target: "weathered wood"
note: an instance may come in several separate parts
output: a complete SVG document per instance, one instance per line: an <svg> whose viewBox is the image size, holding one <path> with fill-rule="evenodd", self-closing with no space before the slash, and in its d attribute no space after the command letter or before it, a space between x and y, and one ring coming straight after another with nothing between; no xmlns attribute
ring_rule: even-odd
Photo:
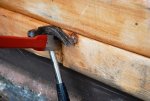
<svg viewBox="0 0 150 101"><path fill-rule="evenodd" d="M146 100L150 100L150 59L121 49L102 43L79 35L79 41L75 46L71 47L63 47L62 54L64 55L58 55L62 60L64 65L72 69L82 73L93 78L103 82L111 86L113 86L124 91L141 98ZM47 24L42 22L26 16L1 8L0 9L0 35L5 35L26 36L26 32L31 29L42 25L46 25ZM43 53L45 54L44 55L40 53L40 55L44 56L49 57L48 54Z"/></svg>
<svg viewBox="0 0 150 101"><path fill-rule="evenodd" d="M79 42L73 47L63 47L63 64L68 67L74 70L79 72L103 82L111 86L115 87L131 94L145 100L149 101L150 99L150 59L118 48L102 43L96 41L82 36L79 36Z"/></svg>
<svg viewBox="0 0 150 101"><path fill-rule="evenodd" d="M7 8L7 9L16 11L46 22L77 32L84 36L100 41L131 51L145 56L150 57L150 22L150 1L148 0L29 0L31 1L25 0L14 0L10 2L10 0L0 0L0 6L3 7Z"/></svg>
<svg viewBox="0 0 150 101"><path fill-rule="evenodd" d="M40 26L48 25L48 24L37 20L23 15L18 13L13 12L2 8L0 8L0 35L9 35L14 36L27 37L27 32L32 29L36 28ZM31 50L33 49L28 49L29 51L34 52L34 53L39 55L42 56L49 58L49 56L48 52L39 51ZM61 51L59 51L57 52L57 56L59 60L60 62L61 60Z"/></svg>

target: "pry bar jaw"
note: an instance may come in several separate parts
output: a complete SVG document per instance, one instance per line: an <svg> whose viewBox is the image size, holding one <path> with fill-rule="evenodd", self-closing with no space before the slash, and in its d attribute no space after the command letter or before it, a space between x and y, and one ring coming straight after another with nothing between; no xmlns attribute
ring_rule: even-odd
<svg viewBox="0 0 150 101"><path fill-rule="evenodd" d="M44 34L48 35L47 44L47 46L46 46L49 51L49 53L53 62L55 73L56 80L57 84L56 84L58 99L60 101L70 101L68 93L64 83L63 83L60 72L58 63L56 58L55 53L54 51L58 49L59 49L61 41L60 43L61 40L63 44L67 46L69 46L74 45L77 41L77 37L75 36L70 36L70 37L62 31L59 27L53 26L43 26L45 27L40 27L36 30L33 30L35 29L29 31L28 36L30 37L34 37L38 35L42 35Z"/></svg>

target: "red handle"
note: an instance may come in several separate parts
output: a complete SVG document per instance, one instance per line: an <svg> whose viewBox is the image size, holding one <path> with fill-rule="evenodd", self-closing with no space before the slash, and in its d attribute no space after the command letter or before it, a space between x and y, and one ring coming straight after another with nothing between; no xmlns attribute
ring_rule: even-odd
<svg viewBox="0 0 150 101"><path fill-rule="evenodd" d="M22 37L8 36L0 36L0 48L31 48L41 51L45 49L46 48L47 36L48 35L39 35L32 38L30 37Z"/></svg>

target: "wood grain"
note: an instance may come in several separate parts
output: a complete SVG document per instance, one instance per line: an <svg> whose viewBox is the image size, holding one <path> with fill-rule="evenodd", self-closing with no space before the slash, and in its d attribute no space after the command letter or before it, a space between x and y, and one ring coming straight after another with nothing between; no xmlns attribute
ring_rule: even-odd
<svg viewBox="0 0 150 101"><path fill-rule="evenodd" d="M32 29L34 29L40 26L48 25L48 24L37 20L23 15L18 13L13 12L2 8L0 8L0 35L17 36L23 37L27 37L27 32ZM31 49L27 49L27 50L36 54L42 56L49 58L49 56L48 52L44 51L36 51ZM61 57L61 51L58 51L57 54L57 56L60 62L62 60Z"/></svg>
<svg viewBox="0 0 150 101"><path fill-rule="evenodd" d="M76 45L71 47L67 47L63 46L62 52L58 52L58 56L60 61L66 66L70 68L83 74L103 82L109 85L131 94L145 100L149 101L150 99L150 59L146 57L135 54L122 49L117 48L113 46L105 44L83 36L78 35L79 40L77 44ZM14 12L1 8L0 9L0 35L10 35L21 36L26 36L27 31L33 28L35 28L42 25L46 25L48 24L37 20L18 13ZM38 52L33 50L29 50L37 54L42 56L49 57L48 53ZM68 31L65 32L69 33Z"/></svg>
<svg viewBox="0 0 150 101"><path fill-rule="evenodd" d="M61 27L78 33L89 38L109 44L130 51L149 57L150 57L150 5L150 1L148 0L29 0L31 1L25 0L13 0L13 3L8 0L0 0L0 6L29 16L38 19Z"/></svg>
<svg viewBox="0 0 150 101"><path fill-rule="evenodd" d="M121 90L129 93L142 99L149 101L150 99L150 59L130 52L111 46L91 39L82 36L78 36L79 38L79 42L73 47L63 47L63 64L68 67L72 69L88 76L92 78L94 78L105 83L109 85L117 88Z"/></svg>

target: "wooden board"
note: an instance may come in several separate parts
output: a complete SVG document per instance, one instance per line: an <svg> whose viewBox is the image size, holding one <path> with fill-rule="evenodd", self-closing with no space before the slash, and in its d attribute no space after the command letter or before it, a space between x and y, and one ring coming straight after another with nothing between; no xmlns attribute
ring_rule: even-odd
<svg viewBox="0 0 150 101"><path fill-rule="evenodd" d="M79 42L73 47L63 47L63 64L68 67L74 70L103 82L109 85L117 88L121 90L129 93L142 99L149 101L150 99L150 59L121 49L90 39L82 36L78 36L79 38Z"/></svg>
<svg viewBox="0 0 150 101"><path fill-rule="evenodd" d="M0 8L0 35L9 35L14 36L27 37L27 32L32 29L36 28L40 26L48 25L48 24L37 20L23 15L21 14L6 10L7 9ZM39 51L31 50L33 49L29 49L27 50L35 53L35 54L49 58L49 56L48 52ZM60 62L61 60L61 51L59 51L57 52L57 56L58 58Z"/></svg>
<svg viewBox="0 0 150 101"><path fill-rule="evenodd" d="M148 0L29 0L31 1L25 0L14 0L10 2L9 0L0 0L0 6L9 9L35 18L55 25L60 26L66 29L71 30L80 34L87 37L110 44L114 46L128 50L145 56L150 57L150 8L150 1Z"/></svg>
<svg viewBox="0 0 150 101"><path fill-rule="evenodd" d="M150 100L150 59L121 49L105 44L83 36L78 35L79 40L77 44L75 46L71 47L65 47L63 46L62 52L57 52L63 55L57 55L64 65L70 68L83 74L103 82L109 85L131 94L148 101ZM22 36L26 36L26 32L31 29L43 25L48 24L18 13L13 12L2 8L0 8L0 35L9 35ZM49 55L42 52L42 55L40 52L40 55L47 57L49 57ZM36 51L32 51L36 53L38 52Z"/></svg>

